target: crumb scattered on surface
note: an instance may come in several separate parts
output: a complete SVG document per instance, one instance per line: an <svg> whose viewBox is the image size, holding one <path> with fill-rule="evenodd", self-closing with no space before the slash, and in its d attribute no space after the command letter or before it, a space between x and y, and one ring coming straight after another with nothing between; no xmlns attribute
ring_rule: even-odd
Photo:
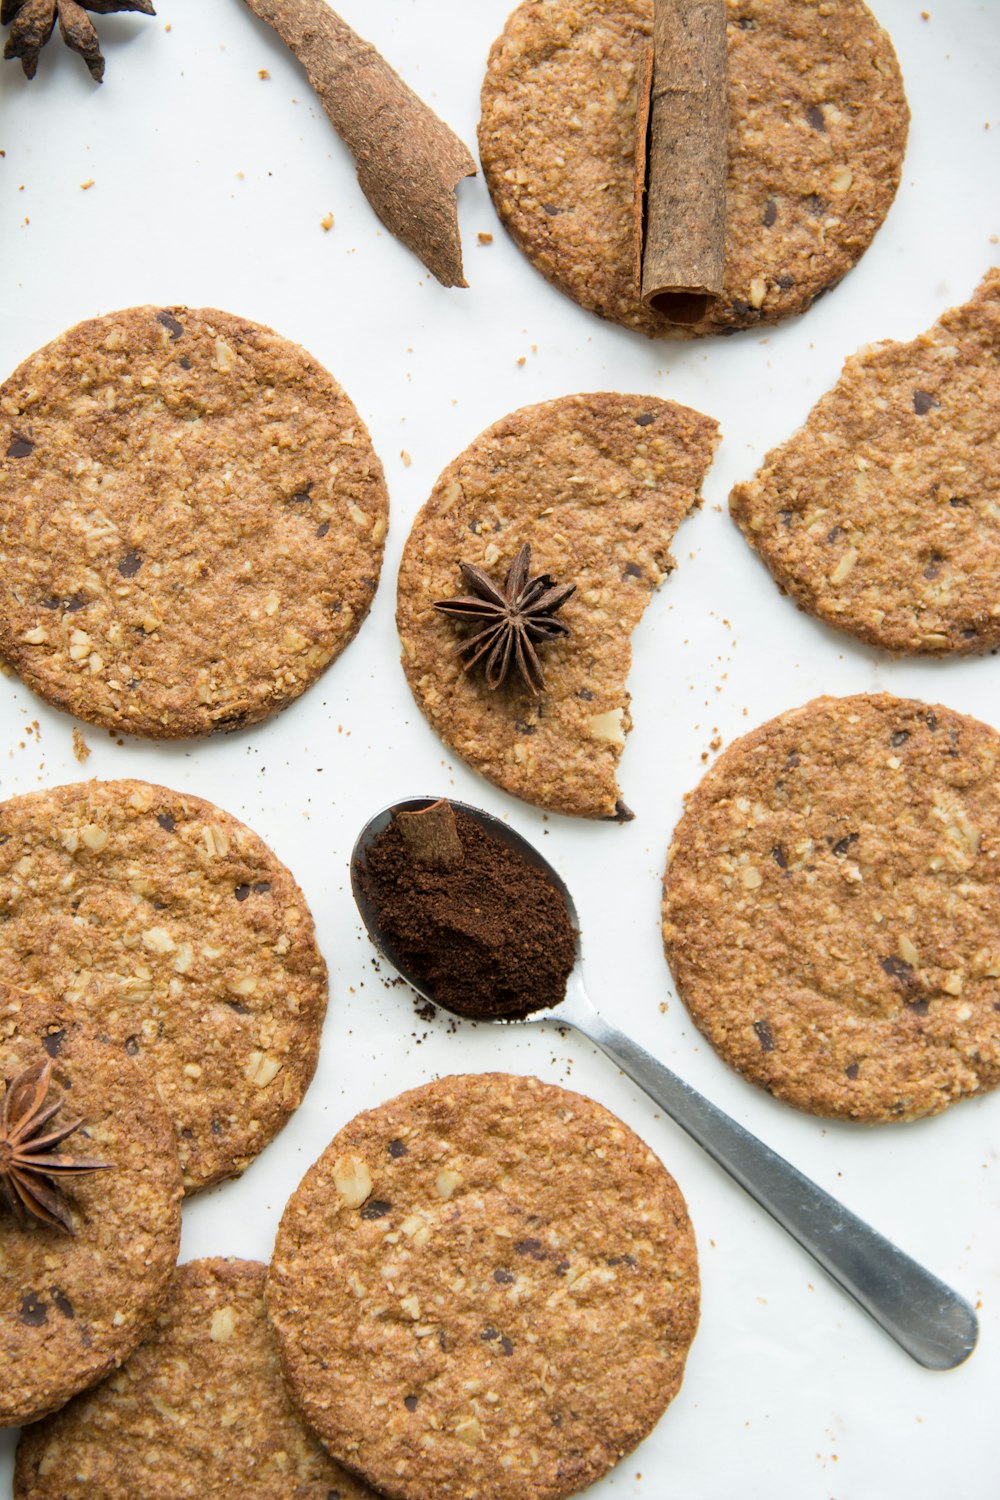
<svg viewBox="0 0 1000 1500"><path fill-rule="evenodd" d="M84 764L92 753L79 728L75 727L72 732L73 752L76 759L81 765Z"/></svg>
<svg viewBox="0 0 1000 1500"><path fill-rule="evenodd" d="M493 243L493 233L483 232L478 233L478 240L481 245L489 245Z"/></svg>
<svg viewBox="0 0 1000 1500"><path fill-rule="evenodd" d="M334 226L334 217L331 211L327 213L320 222L324 231L329 232Z"/></svg>
<svg viewBox="0 0 1000 1500"><path fill-rule="evenodd" d="M80 184L81 190L86 191L94 186L94 179L88 179L88 180Z"/></svg>

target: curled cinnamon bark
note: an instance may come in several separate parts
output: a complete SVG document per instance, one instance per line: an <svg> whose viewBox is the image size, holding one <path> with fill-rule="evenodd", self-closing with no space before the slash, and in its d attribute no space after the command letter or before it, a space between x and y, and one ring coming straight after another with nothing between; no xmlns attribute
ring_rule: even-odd
<svg viewBox="0 0 1000 1500"><path fill-rule="evenodd" d="M435 868L451 869L464 861L464 851L459 835L454 811L446 799L440 799L426 808L416 811L399 811L393 815L412 858L418 863Z"/></svg>
<svg viewBox="0 0 1000 1500"><path fill-rule="evenodd" d="M444 286L464 286L455 190L460 179L477 173L474 159L461 141L400 78L373 46L361 38L322 0L244 0L251 12L273 27L301 63L330 120L355 159L359 184L384 226L413 251Z"/></svg>
<svg viewBox="0 0 1000 1500"><path fill-rule="evenodd" d="M649 107L648 164L641 149L638 165L646 183L645 227L641 277L641 301L678 325L699 322L723 290L727 156L728 92L725 0L656 0L654 12L654 56Z"/></svg>

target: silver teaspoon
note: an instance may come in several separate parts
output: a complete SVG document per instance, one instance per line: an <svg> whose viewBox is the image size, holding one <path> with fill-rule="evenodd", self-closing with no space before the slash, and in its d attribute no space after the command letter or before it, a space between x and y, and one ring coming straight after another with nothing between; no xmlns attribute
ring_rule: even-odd
<svg viewBox="0 0 1000 1500"><path fill-rule="evenodd" d="M584 990L579 935L574 968L568 981L565 999L556 1007L536 1011L516 1021L485 1017L506 1024L549 1022L577 1029L612 1059L817 1261L824 1271L922 1367L941 1370L957 1367L971 1355L979 1335L976 1315L969 1303L724 1113L598 1013ZM397 802L372 817L359 834L350 858L353 895L372 941L412 988L434 1004L440 1004L398 961L364 889L362 877L369 848L396 812L420 812L438 799L419 797ZM579 923L573 898L560 876L533 846L502 821L468 804L451 801L484 829L547 874L563 896L578 935Z"/></svg>

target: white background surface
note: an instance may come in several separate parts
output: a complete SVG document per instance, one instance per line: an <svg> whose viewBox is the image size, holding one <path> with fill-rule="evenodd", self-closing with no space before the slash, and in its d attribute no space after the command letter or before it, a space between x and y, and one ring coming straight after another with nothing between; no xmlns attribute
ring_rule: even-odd
<svg viewBox="0 0 1000 1500"><path fill-rule="evenodd" d="M205 795L250 822L290 865L308 896L331 972L331 1002L318 1074L302 1110L247 1175L186 1205L182 1258L221 1253L267 1258L284 1200L336 1129L358 1110L441 1073L502 1067L572 1084L617 1111L652 1144L682 1185L700 1238L704 1312L682 1392L652 1437L590 1493L597 1500L929 1500L955 1488L968 1500L1000 1496L995 1414L1000 1378L1000 1097L970 1101L931 1121L870 1131L797 1115L732 1075L699 1038L674 995L659 940L659 881L670 832L716 730L724 741L817 693L885 689L943 702L1000 724L997 660L894 661L810 622L782 599L723 511L729 488L795 428L859 343L913 335L970 292L1000 250L1000 5L931 0L876 0L900 56L913 116L902 187L886 224L858 268L805 318L772 332L682 346L655 344L587 316L536 276L497 224L481 177L459 189L469 291L443 291L377 223L355 184L352 165L290 56L237 0L162 0L159 18L97 17L109 70L100 90L56 38L29 85L14 63L0 66L0 374L79 319L137 302L212 304L267 323L311 350L341 380L368 424L388 478L393 514L381 587L360 637L320 683L275 722L240 735L178 746L125 743L82 725L93 753L84 770L72 756L72 724L14 681L0 679L0 795L96 776L139 776ZM626 828L546 817L500 794L445 754L412 702L400 669L393 617L395 570L409 524L443 466L492 420L528 402L602 387L680 399L718 417L724 434L701 514L684 525L674 546L679 566L638 627L631 683L635 727L623 759L621 789L638 818ZM962 1370L930 1375L901 1354L735 1186L581 1039L546 1029L513 1031L417 1020L408 992L381 984L350 896L345 865L359 823L391 798L426 791L452 793L501 814L542 845L572 886L581 912L589 988L596 1003L701 1090L981 1306L981 1346ZM482 72L508 0L341 0L340 9L473 146ZM14 1435L0 1436L0 1496L9 1487Z"/></svg>

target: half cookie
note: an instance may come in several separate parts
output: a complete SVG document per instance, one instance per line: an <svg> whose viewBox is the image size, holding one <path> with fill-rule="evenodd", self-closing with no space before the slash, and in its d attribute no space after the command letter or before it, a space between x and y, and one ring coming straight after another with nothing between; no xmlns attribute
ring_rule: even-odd
<svg viewBox="0 0 1000 1500"><path fill-rule="evenodd" d="M796 0L728 0L729 120L724 291L707 319L683 331L641 303L635 273L634 224L637 109L652 28L653 0L528 0L515 10L491 52L483 90L479 143L485 175L498 213L522 251L545 276L586 309L652 336L718 333L777 321L801 312L843 277L865 252L891 205L899 183L909 117L900 71L890 39L861 0L833 0L820 6Z"/></svg>
<svg viewBox="0 0 1000 1500"><path fill-rule="evenodd" d="M179 1496L226 1500L375 1500L367 1486L343 1472L327 1455L296 1414L283 1381L263 1302L265 1266L250 1261L211 1259L190 1262L178 1268L169 1299L154 1332L118 1374L46 1421L23 1432L17 1453L14 1500L177 1500Z"/></svg>
<svg viewBox="0 0 1000 1500"><path fill-rule="evenodd" d="M650 397L603 394L573 396L521 409L489 428L444 471L413 526L400 567L397 618L403 649L402 662L415 698L442 739L487 778L518 797L556 811L597 818L629 816L619 799L615 772L631 722L626 681L631 661L630 636L653 592L674 565L668 547L681 520L700 504L700 489L719 435L716 422L698 412ZM499 591L526 543L531 555L522 598L544 610L547 587L576 586L547 622L536 618L535 653L545 684L536 692L518 669L515 648L502 684L492 688L490 663L485 657L465 668L477 650L470 644L484 622L437 610L435 604L469 595L470 576L461 565L482 571Z"/></svg>
<svg viewBox="0 0 1000 1500"><path fill-rule="evenodd" d="M80 324L30 358L0 388L0 651L33 690L57 707L117 731L163 738L197 735L258 722L302 693L352 639L370 606L380 570L388 503L381 468L356 410L334 379L308 353L261 326L219 311L138 307Z"/></svg>
<svg viewBox="0 0 1000 1500"><path fill-rule="evenodd" d="M968 304L946 313L932 330L909 343L882 342L848 359L837 385L817 403L802 430L768 455L756 478L732 490L730 512L777 582L805 612L876 645L902 652L967 653L996 649L1000 637L1000 269L992 269Z"/></svg>
<svg viewBox="0 0 1000 1500"><path fill-rule="evenodd" d="M732 1067L790 1104L818 1114L878 1122L935 1114L963 1096L984 1092L1000 1084L1000 892L995 861L1000 842L1000 734L972 718L889 695L818 699L767 723L728 748L690 797L667 859L663 935L678 991L704 1034Z"/></svg>
<svg viewBox="0 0 1000 1500"><path fill-rule="evenodd" d="M77 1006L136 1061L156 1087L175 1127L186 1186L192 1191L241 1172L283 1126L302 1098L315 1069L327 995L326 972L307 905L292 876L256 834L222 810L198 798L134 780L67 785L0 803L0 976L13 983L57 996Z"/></svg>
<svg viewBox="0 0 1000 1500"><path fill-rule="evenodd" d="M180 1243L182 1186L172 1129L155 1092L124 1053L99 1037L74 1006L0 986L0 1428L35 1421L116 1368L145 1337L168 1291ZM100 1167L80 1172L71 1166L100 1163ZM12 1166L11 1151L18 1141L21 1149Z"/></svg>
<svg viewBox="0 0 1000 1500"><path fill-rule="evenodd" d="M339 1133L293 1195L281 1221L267 1287L268 1308L296 1401L331 1451L393 1500L440 1500L445 1494L491 1500L560 1500L597 1480L650 1431L678 1390L698 1319L699 1285L695 1242L682 1195L657 1158L624 1124L592 1100L528 1078L488 1074L444 1078L358 1116Z"/></svg>

